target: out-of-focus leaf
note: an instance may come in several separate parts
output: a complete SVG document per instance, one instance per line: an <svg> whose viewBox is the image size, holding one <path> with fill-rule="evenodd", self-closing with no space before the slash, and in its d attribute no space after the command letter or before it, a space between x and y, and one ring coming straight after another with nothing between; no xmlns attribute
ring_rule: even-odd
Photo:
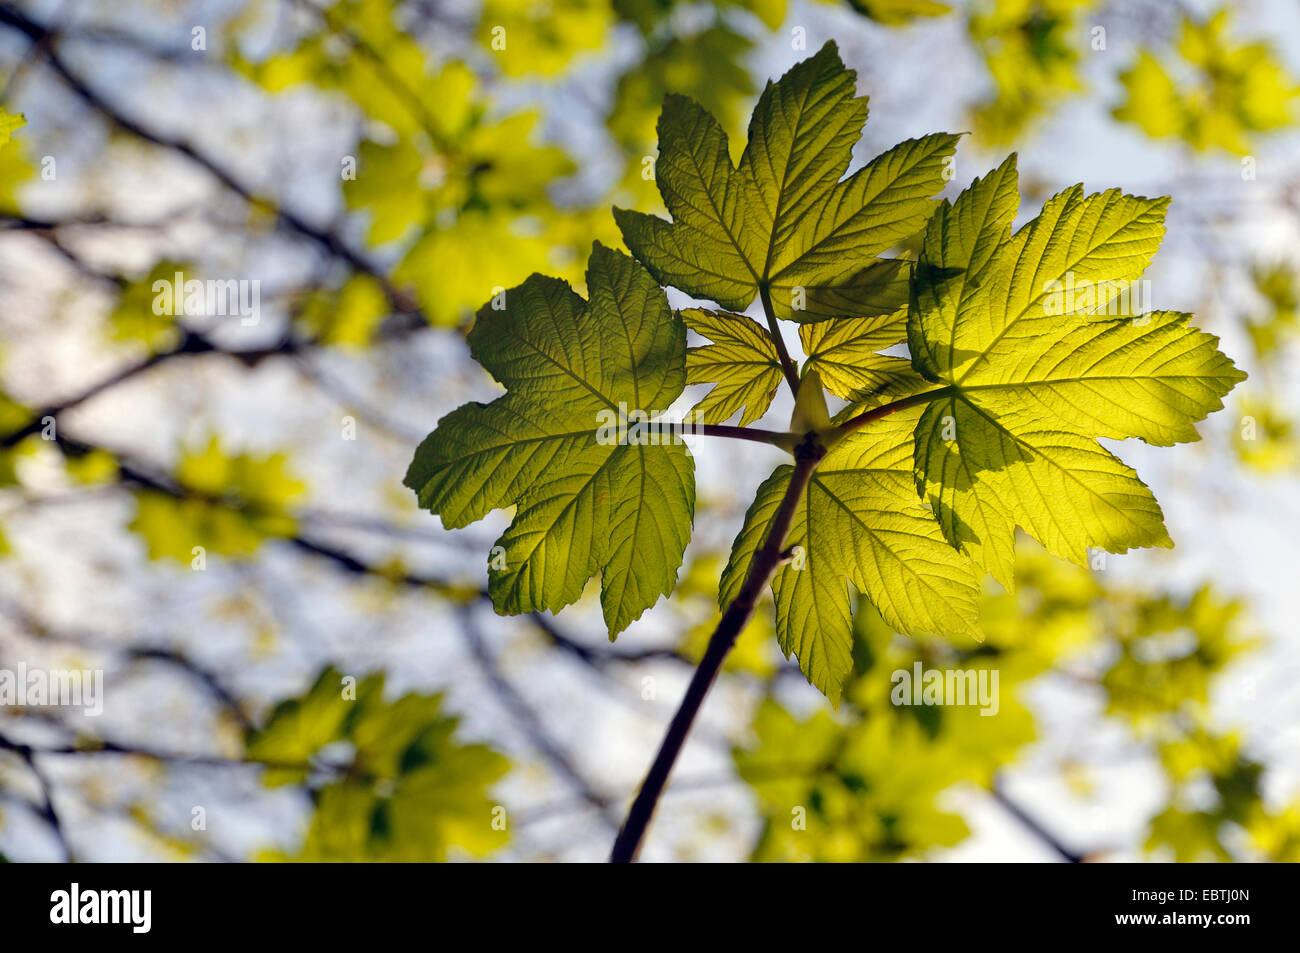
<svg viewBox="0 0 1300 953"><path fill-rule="evenodd" d="M478 38L506 75L513 76L541 75L551 76L568 71L583 54L598 50L605 44L614 17L609 0L552 0L544 4L529 0L485 0L479 20Z"/></svg>
<svg viewBox="0 0 1300 953"><path fill-rule="evenodd" d="M1093 6L1094 0L979 0L971 5L968 27L971 39L982 54L994 84L994 95L973 107L972 120L977 140L991 146L1006 145L1019 137L1060 100L1084 89L1079 70L1083 10Z"/></svg>
<svg viewBox="0 0 1300 953"><path fill-rule="evenodd" d="M953 11L948 4L927 0L849 0L850 6L867 17L888 26L904 26L919 18L930 18L943 16Z"/></svg>
<svg viewBox="0 0 1300 953"><path fill-rule="evenodd" d="M1167 68L1153 51L1142 48L1134 65L1120 75L1127 99L1112 112L1118 120L1132 122L1153 138L1179 138L1198 150L1221 149L1243 155L1252 151L1255 136L1289 127L1296 121L1292 103L1300 93L1300 89L1268 42L1235 43L1228 37L1229 7L1225 6L1203 21L1184 14L1176 47L1180 61L1177 73ZM1194 77L1183 86L1174 77L1190 71Z"/></svg>
<svg viewBox="0 0 1300 953"><path fill-rule="evenodd" d="M315 339L322 343L348 349L362 349L369 344L380 323L389 310L388 303L384 290L374 279L364 275L354 275L339 289L320 292L311 295L299 312L298 319Z"/></svg>
<svg viewBox="0 0 1300 953"><path fill-rule="evenodd" d="M1232 435L1233 445L1238 457L1246 466L1266 474L1300 470L1300 440L1297 436L1294 421L1285 408L1274 401L1251 398L1242 400L1239 406L1241 418Z"/></svg>
<svg viewBox="0 0 1300 953"><path fill-rule="evenodd" d="M286 455L277 453L262 457L245 454L228 454L214 435L203 450L184 449L174 475L182 491L180 497L154 489L140 489L136 494L136 515L129 527L145 540L151 560L169 558L189 565L196 557L195 547L202 547L206 555L223 555L237 558L251 556L266 538L293 536L297 525L288 506L304 491L305 485L288 472Z"/></svg>
<svg viewBox="0 0 1300 953"><path fill-rule="evenodd" d="M108 319L110 337L115 340L142 343L151 350L161 350L172 346L179 340L179 330L176 320L176 300L184 300L184 284L198 279L194 268L176 261L164 260L156 264L147 275L124 286ZM157 282L165 282L169 289L163 296L154 288Z"/></svg>
<svg viewBox="0 0 1300 953"><path fill-rule="evenodd" d="M444 713L442 696L410 693L391 701L384 698L384 675L376 673L350 683L333 667L325 669L305 695L279 703L263 728L249 733L248 758L272 764L265 776L266 784L307 783L316 772L330 779L316 789L313 816L301 849L293 856L269 851L263 859L308 861L443 861L457 852L479 857L503 846L509 838L504 816L486 793L509 769L508 760L487 746L461 743L455 737L459 720Z"/></svg>

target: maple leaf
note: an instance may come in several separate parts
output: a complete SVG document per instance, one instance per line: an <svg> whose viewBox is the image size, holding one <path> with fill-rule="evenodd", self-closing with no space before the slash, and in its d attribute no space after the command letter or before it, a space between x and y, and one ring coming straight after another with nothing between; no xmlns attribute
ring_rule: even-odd
<svg viewBox="0 0 1300 953"><path fill-rule="evenodd" d="M852 433L832 448L814 473L786 541L793 555L772 578L778 641L786 656L795 655L807 679L835 704L852 666L852 602L850 584L874 604L888 624L900 632L938 634L979 638L977 616L978 583L972 562L949 545L929 509L918 499L914 487L910 439L921 412L919 408L893 414ZM722 577L718 601L725 607L736 597L785 492L793 468L782 465L760 486Z"/></svg>
<svg viewBox="0 0 1300 953"><path fill-rule="evenodd" d="M867 115L866 98L855 96L855 73L844 66L832 41L815 55L791 68L777 83L768 82L752 114L747 145L738 166L732 164L727 136L716 119L690 98L667 96L659 122L658 186L673 221L615 207L613 212L628 247L661 283L735 311L744 311L757 296L768 296L776 316L803 322L839 315L862 316L891 313L906 301L910 262L879 255L918 230L935 206L932 197L943 187L945 161L955 147L956 135L936 134L900 143L845 179L852 151Z"/></svg>
<svg viewBox="0 0 1300 953"><path fill-rule="evenodd" d="M1217 350L1217 338L1189 327L1188 315L1167 311L1132 316L1125 300L1161 242L1167 200L1128 196L1115 189L1089 196L1077 185L1049 199L1038 217L1011 235L1018 202L1015 155L937 212L926 230L907 328L913 365L926 379L944 386L922 416L914 436L917 487L931 502L946 535L1008 587L1012 586L1012 531L1019 524L1055 554L1083 564L1090 546L1120 553L1134 547L1171 545L1156 498L1131 470L1097 443L1095 439L1136 437L1158 446L1198 439L1193 423L1222 406L1221 398L1246 376Z"/></svg>
<svg viewBox="0 0 1300 953"><path fill-rule="evenodd" d="M596 572L611 636L672 589L691 529L694 499L692 460L682 445L598 440L601 414L668 407L687 383L715 385L694 408L701 434L765 441L795 455L760 486L722 576L719 599L731 620L747 578L772 579L779 645L833 702L850 672L855 591L896 631L977 640L980 569L1012 586L1014 529L1021 525L1054 553L1082 563L1089 550L1170 544L1158 504L1146 486L1096 439L1138 437L1156 445L1196 439L1195 426L1244 375L1178 312L1131 313L1125 298L1159 246L1167 200L1068 189L1048 201L1037 219L1012 235L1019 199L1014 156L951 202L932 202L957 137L942 133L903 143L845 178L866 109L832 43L763 90L741 161L733 166L726 137L713 117L685 97L669 96L659 123L658 183L673 222L616 208L624 239L644 266L597 244L588 265L589 303L560 281L536 275L506 295L508 307L484 306L469 337L472 353L508 390L492 404L468 404L444 418L418 451L405 480L448 527L462 526L501 506L518 507L490 569L489 589L499 612L555 610L576 600ZM766 413L783 377L796 393L789 432L746 429ZM658 280L727 309L671 312ZM780 343L777 317L798 320L805 361L797 370ZM931 211L917 263L877 257L921 227ZM769 328L737 312L761 298ZM710 342L686 351L687 325ZM833 418L825 393L849 402ZM906 342L910 356L886 353ZM739 414L741 427L716 426Z"/></svg>
<svg viewBox="0 0 1300 953"><path fill-rule="evenodd" d="M831 320L801 325L799 329L800 339L807 359L804 367L818 371L825 388L837 397L859 403L884 394L908 394L925 383L913 370L908 359L878 353L905 341L907 310L903 308L889 315Z"/></svg>
<svg viewBox="0 0 1300 953"><path fill-rule="evenodd" d="M742 315L699 309L688 309L679 313L689 329L710 340L712 344L688 349L686 357L687 384L715 383L715 387L692 408L692 417L704 423L720 423L741 412L740 426L744 426L764 416L783 377L780 358L771 338L757 323Z"/></svg>
<svg viewBox="0 0 1300 953"><path fill-rule="evenodd" d="M588 301L583 301L565 282L535 274L505 294L505 307L483 306L468 336L472 354L508 391L490 404L469 403L446 415L418 449L404 480L427 509L440 516L448 528L465 526L498 507L518 507L490 565L489 588L497 610L505 614L558 609L575 601L595 572L602 574L601 599L611 637L624 629L673 586L690 533L694 507L693 461L681 443L640 444L599 440L604 415L667 408L683 389L685 378L685 326L670 310L662 290L633 259L596 243L587 266Z"/></svg>

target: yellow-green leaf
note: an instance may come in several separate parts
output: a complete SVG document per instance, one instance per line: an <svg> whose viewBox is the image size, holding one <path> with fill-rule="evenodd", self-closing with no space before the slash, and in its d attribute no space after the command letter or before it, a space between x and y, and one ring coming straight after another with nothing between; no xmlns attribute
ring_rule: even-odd
<svg viewBox="0 0 1300 953"><path fill-rule="evenodd" d="M852 151L867 115L866 99L855 96L855 73L843 66L834 43L830 43L765 88L750 120L748 143L738 166L732 164L726 133L712 115L684 96L669 96L660 117L656 180L673 222L616 207L615 216L628 246L661 283L741 312L765 289L778 316L802 322L840 315L858 316L891 313L906 300L909 261L878 257L920 227L934 206L931 197L943 187L945 161L955 146L956 136L939 133L899 144L845 179Z"/></svg>
<svg viewBox="0 0 1300 953"><path fill-rule="evenodd" d="M481 308L469 338L472 354L508 391L490 404L469 403L447 415L419 448L404 480L425 507L442 517L445 527L462 527L495 509L515 505L515 516L490 563L489 586L496 609L504 614L559 609L577 600L590 577L600 572L602 604L611 637L621 631L673 587L690 532L694 503L693 462L681 442L640 441L641 432L616 435L619 419L665 411L684 388L685 326L669 309L664 293L633 259L596 244L586 273L590 300L584 302L565 282L536 275Z"/></svg>
<svg viewBox="0 0 1300 953"><path fill-rule="evenodd" d="M927 229L907 328L915 368L943 390L925 411L916 431L917 487L933 505L948 539L968 552L1008 588L1012 582L1012 532L1019 524L1058 555L1083 564L1090 546L1121 553L1132 547L1171 546L1156 499L1133 471L1096 443L1096 437L1137 437L1160 446L1197 438L1193 423L1222 406L1221 399L1245 375L1217 350L1217 339L1188 326L1188 316L1165 311L1133 315L1131 306L1142 298L1137 282L1160 242L1167 199L1147 199L1109 191L1088 196L1077 185L1050 199L1036 219L1011 236L1018 196L1014 156L938 211Z"/></svg>
<svg viewBox="0 0 1300 953"><path fill-rule="evenodd" d="M713 389L692 408L691 416L703 423L722 423L741 411L740 425L745 426L762 417L768 408L782 379L780 359L769 335L752 320L741 315L690 308L679 313L690 330L710 340L712 344L688 349L686 356L687 384L714 383Z"/></svg>
<svg viewBox="0 0 1300 953"><path fill-rule="evenodd" d="M850 584L869 599L889 625L908 634L930 633L978 639L977 580L972 563L948 544L928 508L918 500L913 486L911 439L920 411L915 409L885 417L843 439L828 454L813 475L786 541L792 555L773 576L778 641L787 656L795 655L807 679L836 704L852 663L852 605ZM736 596L785 492L793 468L782 465L760 486L722 577L719 603L726 607Z"/></svg>

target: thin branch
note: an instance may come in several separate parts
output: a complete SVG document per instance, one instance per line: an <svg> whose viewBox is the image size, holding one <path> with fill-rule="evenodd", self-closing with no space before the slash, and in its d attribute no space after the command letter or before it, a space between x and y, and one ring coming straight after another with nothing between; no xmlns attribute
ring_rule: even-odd
<svg viewBox="0 0 1300 953"><path fill-rule="evenodd" d="M0 446L7 448L15 445L26 437L42 430L44 418L55 417L118 385L130 380L152 368L176 356L206 353L216 349L203 338L188 331L174 348L157 352L144 359L112 373L74 395L57 402L35 410L27 423L0 437Z"/></svg>
<svg viewBox="0 0 1300 953"><path fill-rule="evenodd" d="M349 766L321 762L301 762L243 757L228 757L216 755L195 755L164 751L97 738L88 740L85 744L70 744L36 747L16 742L0 734L0 750L9 750L24 758L27 752L40 756L111 756L142 759L175 766L224 768L238 766L310 773L321 769L338 773L347 772L356 776ZM368 779L368 775L363 774L359 776Z"/></svg>
<svg viewBox="0 0 1300 953"><path fill-rule="evenodd" d="M204 169L228 189L254 208L271 209L280 223L301 236L314 242L329 254L377 281L395 310L418 316L427 323L427 319L418 305L404 292L396 288L381 269L347 244L337 233L314 226L300 215L257 194L224 166L185 140L160 133L129 116L92 86L64 60L58 51L56 32L31 18L10 3L0 3L0 23L19 31L41 48L47 63L76 96L121 129L142 140L180 154Z"/></svg>
<svg viewBox="0 0 1300 953"><path fill-rule="evenodd" d="M0 613L24 629L30 638L76 645L96 651L118 653L130 661L161 662L179 670L204 687L213 698L243 729L252 728L252 723L241 702L216 674L180 651L163 647L107 645L86 633L50 629L25 607L0 597Z"/></svg>
<svg viewBox="0 0 1300 953"><path fill-rule="evenodd" d="M1059 839L1006 794L999 779L995 778L991 790L992 798L1030 832L1068 863L1079 863L1085 860L1085 857L1067 848Z"/></svg>
<svg viewBox="0 0 1300 953"><path fill-rule="evenodd" d="M501 671L484 640L473 617L473 607L465 606L460 611L462 632L475 659L498 696L535 747L552 767L567 781L587 804L594 808L611 830L617 830L617 818L612 811L609 798L597 792L567 755L542 727L542 721Z"/></svg>
<svg viewBox="0 0 1300 953"><path fill-rule="evenodd" d="M729 651L750 617L762 591L783 559L784 543L805 490L826 449L814 439L806 439L795 451L796 462L788 486L763 543L755 555L741 590L727 608L713 634L647 775L631 807L611 853L611 862L631 862L635 859L669 775L706 696L716 678Z"/></svg>
<svg viewBox="0 0 1300 953"><path fill-rule="evenodd" d="M801 439L801 435L755 428L710 424L683 424L676 432L743 440L768 444L792 451Z"/></svg>
<svg viewBox="0 0 1300 953"><path fill-rule="evenodd" d="M74 858L59 814L53 802L53 786L36 759L40 751L24 744L18 743L0 735L0 750L6 750L15 754L24 762L40 788L41 796L41 803L35 806L37 811L50 827L58 842L66 861L71 862Z"/></svg>

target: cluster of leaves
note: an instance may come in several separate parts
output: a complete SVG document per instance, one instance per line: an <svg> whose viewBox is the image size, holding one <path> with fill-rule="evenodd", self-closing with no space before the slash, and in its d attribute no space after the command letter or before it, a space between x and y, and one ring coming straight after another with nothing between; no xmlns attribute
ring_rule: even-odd
<svg viewBox="0 0 1300 953"><path fill-rule="evenodd" d="M487 792L510 767L506 758L485 745L457 741L458 719L443 712L443 696L411 693L387 700L382 672L352 679L331 667L322 671L306 694L279 702L262 728L248 732L247 758L268 764L264 782L269 786L306 785L311 792L313 812L305 838L296 854L268 853L263 859L307 861L444 861L456 855L482 856L505 845L509 836L504 824L493 822L496 805Z"/></svg>
<svg viewBox="0 0 1300 953"><path fill-rule="evenodd" d="M1107 714L1135 746L1153 754L1172 793L1171 804L1150 819L1145 849L1183 861L1296 858L1298 805L1270 809L1263 800L1263 766L1243 750L1237 735L1208 728L1211 690L1226 683L1229 664L1255 646L1239 606L1203 586L1185 598L1101 584L1098 574L1051 559L1042 549L1025 544L1020 554L1015 592L987 590L980 600L986 640L977 647L958 647L947 641L900 637L864 602L855 616L852 632L853 665L838 714L822 711L801 719L770 696L754 715L747 742L734 752L739 773L757 792L765 827L752 856L761 861L887 861L923 858L966 837L964 820L946 809L957 785L993 786L996 773L1014 763L1037 735L1028 700L1030 685L1050 677L1103 694ZM925 672L997 672L997 717L983 717L979 704L936 706L897 703L898 672L912 674L919 663ZM1093 795L1086 768L1062 761L1061 777L1085 799ZM1232 852L1224 844L1248 845ZM1108 847L1084 843L1080 850ZM1229 827L1246 835L1233 839Z"/></svg>
<svg viewBox="0 0 1300 953"><path fill-rule="evenodd" d="M979 0L972 4L967 25L970 37L983 59L993 84L993 93L972 108L971 121L977 139L992 146L1003 146L1019 138L1026 130L1065 97L1081 92L1086 87L1079 73L1083 13L1094 6L1095 0Z"/></svg>
<svg viewBox="0 0 1300 953"><path fill-rule="evenodd" d="M305 485L287 470L287 457L277 452L260 458L247 453L229 454L214 434L203 448L182 448L175 472L176 487L164 489L143 488L136 492L137 512L129 527L144 539L151 559L170 559L190 565L195 556L194 547L203 547L205 554L243 558L255 552L266 538L293 536L296 526L290 504L305 491Z"/></svg>
<svg viewBox="0 0 1300 953"><path fill-rule="evenodd" d="M1203 21L1184 13L1175 47L1178 64L1169 68L1152 49L1140 49L1136 62L1119 76L1128 98L1113 111L1117 119L1134 123L1152 138L1178 138L1198 150L1220 149L1239 154L1251 153L1254 134L1277 131L1296 122L1292 103L1300 93L1300 87L1288 74L1269 42L1234 43L1229 36L1230 7L1225 6Z"/></svg>
<svg viewBox="0 0 1300 953"><path fill-rule="evenodd" d="M1238 402L1240 425L1233 433L1233 448L1244 465L1265 474L1294 473L1300 466L1300 439L1294 414L1278 392L1287 378L1285 359L1300 334L1300 287L1295 269L1285 261L1276 261L1269 263L1257 263L1250 268L1253 289L1264 308L1243 315L1244 324L1253 346L1260 371L1257 377L1262 384Z"/></svg>
<svg viewBox="0 0 1300 953"><path fill-rule="evenodd" d="M1300 91L1269 42L1259 41L1236 43L1229 37L1230 6L1223 6L1203 19L1185 11L1178 16L1178 34L1168 51L1150 45L1139 48L1135 62L1118 75L1126 97L1112 112L1117 120L1133 123L1154 139L1177 138L1198 150L1222 149L1243 155L1254 150L1254 137L1294 125L1293 101ZM977 139L994 147L1014 142L1065 99L1085 91L1087 84L1082 75L1082 52L1106 40L1084 17L1101 6L1094 0L979 0L972 4L967 24L970 39L982 56L993 85L993 93L973 106L970 119Z"/></svg>
<svg viewBox="0 0 1300 953"><path fill-rule="evenodd" d="M514 284L532 271L561 267L577 259L577 220L559 218L547 192L554 182L574 172L574 162L557 146L537 144L540 113L529 110L500 115L490 109L478 77L467 63L452 59L436 67L418 41L402 28L395 0L344 0L294 18L299 32L283 49L255 62L245 57L236 41L231 48L231 65L273 93L307 84L345 96L369 120L354 157L355 168L340 169L346 206L369 217L368 240L376 246L399 248L401 257L392 279L414 291L422 308L435 324L456 325L481 298L485 286ZM309 313L309 325L347 328L331 336L339 343L357 344L375 326L373 294L344 287L325 303L353 311L337 320ZM546 47L545 37L536 33L513 38L521 56L535 56ZM231 27L236 39L253 31L255 5ZM545 21L533 20L521 5L516 15L548 34ZM496 273L486 281L479 271L483 261L492 261ZM554 33L558 37L574 36L568 29Z"/></svg>
<svg viewBox="0 0 1300 953"><path fill-rule="evenodd" d="M348 208L369 218L368 242L401 255L391 278L413 295L434 324L459 325L490 287L510 287L537 270L581 282L583 252L592 238L612 242L616 236L600 202L573 198L583 192L569 181L577 166L563 148L539 142L541 112L527 109L501 112L485 94L484 73L506 80L562 81L608 46L617 25L633 26L641 40L640 57L621 69L605 124L624 161L615 194L637 204L656 201L646 161L652 152L654 117L669 90L695 96L733 129L754 86L744 59L754 44L731 12L744 9L769 30L779 28L787 14L786 0L719 0L691 12L699 27L683 26L682 4L669 0L558 0L543 7L516 0L491 0L480 7L471 26L483 54L434 63L409 30L402 0L346 0L283 12L270 0L257 0L230 24L229 64L270 92L278 93L309 85L346 97L366 118L365 133L356 150L354 174L344 174L343 195ZM368 342L377 324L374 295L352 287L324 289L301 319L324 343L355 347ZM889 26L940 15L950 8L930 0L861 0L851 5L866 17ZM266 49L266 31L274 31L274 52L249 56L244 49ZM561 215L554 200L559 189L567 196ZM483 261L492 261L492 275L482 275Z"/></svg>
<svg viewBox="0 0 1300 953"><path fill-rule="evenodd" d="M1012 586L1014 530L1020 525L1056 555L1084 564L1089 550L1171 545L1153 495L1097 438L1138 437L1157 446L1197 439L1194 427L1244 375L1182 313L1116 314L1120 288L1140 277L1160 242L1167 200L1067 189L1047 202L1038 218L1012 233L1019 202L1014 155L951 202L933 203L957 137L941 133L902 143L844 178L867 110L831 43L764 90L752 115L747 148L733 166L726 134L712 116L685 97L669 97L660 122L659 189L673 220L615 208L625 242L646 269L598 245L588 274L589 304L556 280L536 276L482 309L470 338L472 353L509 391L492 405L470 404L444 419L419 449L405 479L423 505L455 527L515 503L515 520L501 541L509 567L491 570L493 601L502 613L562 608L598 570L611 637L671 589L690 531L693 497L690 459L681 446L610 446L596 432L601 412L627 407L652 414L670 405L688 379L718 383L699 408L710 419L761 417L785 364L777 318L799 322L807 352L797 408L826 404L820 387L856 403L814 435L827 451L804 495L786 542L807 555L780 568L773 580L779 645L834 703L851 669L851 589L865 595L893 629L978 640L979 573ZM759 489L721 578L720 604L735 600L778 510L794 470L783 465ZM672 315L657 282L729 309ZM918 262L882 256L928 220ZM850 414L891 402L897 412L850 429ZM683 321L715 341L686 357ZM770 322L767 331L741 314L758 298ZM1068 281L1094 290L1067 300L1051 296ZM878 352L907 343L911 363Z"/></svg>

